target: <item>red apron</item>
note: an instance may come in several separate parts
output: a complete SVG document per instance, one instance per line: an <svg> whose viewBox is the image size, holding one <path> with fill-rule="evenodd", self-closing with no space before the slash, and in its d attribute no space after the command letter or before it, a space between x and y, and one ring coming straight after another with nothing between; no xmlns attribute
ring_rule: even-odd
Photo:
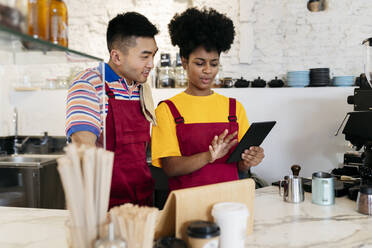
<svg viewBox="0 0 372 248"><path fill-rule="evenodd" d="M152 206L152 199L154 188L154 183L146 159L146 146L150 139L150 125L143 115L141 110L140 101L120 100L116 100L113 93L106 84L105 87L106 94L108 95L108 110L106 120L106 149L115 152L109 204L109 208L126 203L131 203L135 204Z"/></svg>
<svg viewBox="0 0 372 248"><path fill-rule="evenodd" d="M236 114L236 100L233 98L229 98L229 116L227 116L227 122L209 123L197 123L185 124L183 118L173 103L169 100L163 101L168 105L176 123L176 132L180 149L182 156L189 156L198 153L209 151L209 146L215 135L219 135L226 129L228 129L230 134L238 130L238 126ZM228 154L212 163L207 164L198 170L186 175L171 177L168 180L170 191L185 188L230 181L238 179L238 176L236 163L228 164L225 162L235 147L233 147Z"/></svg>

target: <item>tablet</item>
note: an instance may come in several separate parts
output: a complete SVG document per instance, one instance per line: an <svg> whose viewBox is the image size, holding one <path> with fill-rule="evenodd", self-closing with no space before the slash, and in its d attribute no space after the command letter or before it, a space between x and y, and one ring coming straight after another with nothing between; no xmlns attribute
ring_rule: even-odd
<svg viewBox="0 0 372 248"><path fill-rule="evenodd" d="M231 163L240 161L241 160L241 155L244 151L244 150L248 149L252 146L260 146L268 134L276 123L276 121L269 121L267 122L256 122L252 123L247 131L235 149L228 158L227 163Z"/></svg>

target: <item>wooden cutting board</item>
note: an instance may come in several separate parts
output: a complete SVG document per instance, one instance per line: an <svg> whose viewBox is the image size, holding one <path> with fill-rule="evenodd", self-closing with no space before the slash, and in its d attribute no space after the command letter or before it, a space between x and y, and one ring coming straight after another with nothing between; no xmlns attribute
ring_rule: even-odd
<svg viewBox="0 0 372 248"><path fill-rule="evenodd" d="M228 182L197 187L190 188L172 191L168 197L164 209L160 212L158 221L155 232L155 238L174 235L178 238L186 240L186 229L189 223L196 220L214 221L211 212L213 205L220 202L240 202L246 204L250 215L247 221L247 235L253 232L254 212L255 182L251 179L245 179Z"/></svg>

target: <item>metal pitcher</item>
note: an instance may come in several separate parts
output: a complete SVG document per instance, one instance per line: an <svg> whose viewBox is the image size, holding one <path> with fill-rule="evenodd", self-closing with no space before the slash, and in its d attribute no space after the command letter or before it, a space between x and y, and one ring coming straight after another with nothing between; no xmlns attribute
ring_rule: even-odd
<svg viewBox="0 0 372 248"><path fill-rule="evenodd" d="M312 174L312 201L314 204L321 205L333 205L335 201L334 180L334 179L331 174L324 172L316 172Z"/></svg>
<svg viewBox="0 0 372 248"><path fill-rule="evenodd" d="M294 176L290 175L291 176L285 176L284 179L279 182L279 194L284 197L283 198L284 201L292 203L299 203L303 201L304 201L304 192L302 184L302 178L298 176ZM282 187L283 189L283 194L282 191Z"/></svg>

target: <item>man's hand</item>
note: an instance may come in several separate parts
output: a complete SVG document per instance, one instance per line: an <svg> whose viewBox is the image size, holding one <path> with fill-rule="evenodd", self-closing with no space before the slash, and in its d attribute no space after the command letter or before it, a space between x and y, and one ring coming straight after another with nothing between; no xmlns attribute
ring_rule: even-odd
<svg viewBox="0 0 372 248"><path fill-rule="evenodd" d="M79 148L80 145L95 146L97 140L97 136L93 133L88 131L80 131L73 133L71 136L72 143L76 144Z"/></svg>
<svg viewBox="0 0 372 248"><path fill-rule="evenodd" d="M222 133L217 137L216 135L209 146L210 158L209 163L213 163L216 160L225 156L233 146L237 144L237 139L232 139L237 135L237 131L227 136L229 130L225 129L223 133Z"/></svg>
<svg viewBox="0 0 372 248"><path fill-rule="evenodd" d="M251 167L256 166L260 163L261 163L264 157L265 157L264 153L264 149L260 147L250 147L248 151L248 149L244 150L244 151L241 156L242 160L240 161L239 162L239 170L242 171L247 171Z"/></svg>

